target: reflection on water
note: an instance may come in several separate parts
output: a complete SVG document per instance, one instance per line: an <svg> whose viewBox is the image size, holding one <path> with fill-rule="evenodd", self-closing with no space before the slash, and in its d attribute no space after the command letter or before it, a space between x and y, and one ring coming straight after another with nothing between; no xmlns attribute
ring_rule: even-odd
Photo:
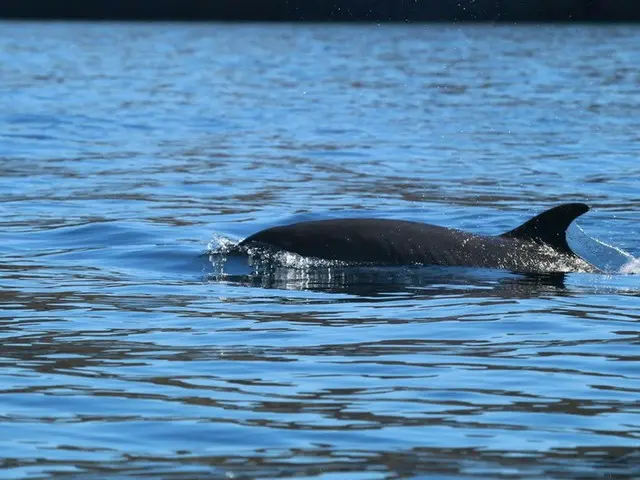
<svg viewBox="0 0 640 480"><path fill-rule="evenodd" d="M612 274L639 252L637 69L638 30L627 26L596 27L183 25L9 24L0 24L0 293L0 463L5 477L280 478L633 478L640 477L638 451L640 276ZM421 221L488 234L503 233L550 205L582 200L594 208L577 222L589 236L604 242L592 257L611 267L607 274L526 275L477 269L407 268L354 268L341 265L247 263L247 258L224 254L211 262L207 242L236 241L262 228L290 221L362 215Z"/></svg>
<svg viewBox="0 0 640 480"><path fill-rule="evenodd" d="M428 266L392 267L324 265L313 261L306 265L288 266L272 259L262 259L256 264L256 260L245 257L214 254L209 256L215 273L208 275L211 281L233 283L246 286L290 290L307 290L373 297L386 294L409 295L414 298L456 293L463 295L516 297L542 295L547 292L560 295L566 274L522 274L474 268Z"/></svg>

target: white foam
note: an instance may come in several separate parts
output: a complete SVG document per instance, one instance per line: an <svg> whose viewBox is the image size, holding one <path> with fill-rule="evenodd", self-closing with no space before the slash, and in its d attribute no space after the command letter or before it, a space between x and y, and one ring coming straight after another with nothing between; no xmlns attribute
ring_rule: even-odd
<svg viewBox="0 0 640 480"><path fill-rule="evenodd" d="M621 267L619 271L619 273L626 274L640 274L640 259L636 259L634 258L628 262Z"/></svg>
<svg viewBox="0 0 640 480"><path fill-rule="evenodd" d="M210 242L208 243L207 248L209 252L219 254L224 254L229 252L232 248L236 246L238 242L224 236L215 234Z"/></svg>

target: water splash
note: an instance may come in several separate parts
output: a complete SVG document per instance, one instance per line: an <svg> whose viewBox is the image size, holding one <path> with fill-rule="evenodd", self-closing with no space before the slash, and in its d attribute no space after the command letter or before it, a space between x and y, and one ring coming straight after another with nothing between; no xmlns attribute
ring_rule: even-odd
<svg viewBox="0 0 640 480"><path fill-rule="evenodd" d="M625 274L640 274L640 259L637 259L633 258L628 262L621 267L619 271L620 273Z"/></svg>
<svg viewBox="0 0 640 480"><path fill-rule="evenodd" d="M238 242L228 237L222 236L224 235L214 234L213 238L210 241L207 246L207 251L209 254L214 253L221 255L227 254L233 250L233 248L237 246Z"/></svg>
<svg viewBox="0 0 640 480"><path fill-rule="evenodd" d="M575 238L572 234L571 239L576 241L576 245L571 246L578 255L599 268L605 273L614 274L640 274L640 259L637 259L627 252L617 247L604 242L587 234L577 223L574 228L579 231L582 238ZM573 226L569 233L573 234Z"/></svg>
<svg viewBox="0 0 640 480"><path fill-rule="evenodd" d="M239 245L239 241L220 235L215 235L208 245L206 252L213 267L213 277L219 281L238 276L255 277L276 275L281 276L286 272L285 276L296 280L312 271L322 270L330 273L336 268L350 266L348 262L307 257L293 253L264 246L251 246Z"/></svg>

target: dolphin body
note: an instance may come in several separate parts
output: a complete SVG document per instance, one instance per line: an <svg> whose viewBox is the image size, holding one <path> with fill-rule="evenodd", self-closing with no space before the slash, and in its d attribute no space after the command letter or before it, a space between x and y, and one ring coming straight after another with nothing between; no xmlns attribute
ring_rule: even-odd
<svg viewBox="0 0 640 480"><path fill-rule="evenodd" d="M580 203L567 203L547 210L514 229L497 236L480 235L435 225L409 221L369 218L351 218L310 221L269 228L249 236L237 246L245 248L255 246L291 252L302 256L358 264L381 265L421 265L460 266L503 269L526 273L581 272L600 272L597 268L575 254L568 245L566 238L566 230L575 219L589 210L587 205Z"/></svg>

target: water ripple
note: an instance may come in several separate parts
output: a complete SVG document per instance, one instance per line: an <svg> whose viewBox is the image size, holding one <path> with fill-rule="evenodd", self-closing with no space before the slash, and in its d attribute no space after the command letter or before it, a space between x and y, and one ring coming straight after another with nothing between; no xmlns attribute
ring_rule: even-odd
<svg viewBox="0 0 640 480"><path fill-rule="evenodd" d="M157 25L0 23L0 241L4 247L0 262L0 465L7 478L79 477L238 478L582 478L639 478L639 276L614 274L520 275L496 271L433 269L280 268L265 274L231 258L222 266L209 261L211 240L234 242L264 227L292 221L366 215L422 221L489 234L503 233L552 204L582 200L594 208L578 222L596 257L616 271L639 255L639 210L637 29L630 26L470 26Z"/></svg>

